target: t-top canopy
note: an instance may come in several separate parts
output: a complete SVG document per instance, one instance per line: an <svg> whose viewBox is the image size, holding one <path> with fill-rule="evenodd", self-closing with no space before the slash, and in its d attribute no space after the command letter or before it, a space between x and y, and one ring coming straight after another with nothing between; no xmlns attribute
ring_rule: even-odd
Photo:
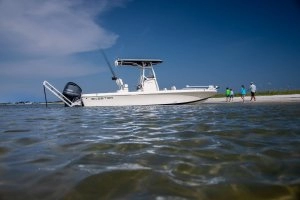
<svg viewBox="0 0 300 200"><path fill-rule="evenodd" d="M115 62L115 66L122 66L127 65L141 67L147 67L162 63L164 61L157 59L117 59Z"/></svg>

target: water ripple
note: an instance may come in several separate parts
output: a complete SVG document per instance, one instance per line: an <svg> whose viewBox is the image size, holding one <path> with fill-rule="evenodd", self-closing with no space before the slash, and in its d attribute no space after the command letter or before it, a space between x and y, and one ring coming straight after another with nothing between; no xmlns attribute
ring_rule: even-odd
<svg viewBox="0 0 300 200"><path fill-rule="evenodd" d="M38 105L26 106L1 106L0 117L1 138L0 145L0 199L7 199L171 199L297 199L300 195L300 104L227 104L217 105L201 104L199 105L171 106L138 106L119 108L65 108L55 104L46 109Z"/></svg>

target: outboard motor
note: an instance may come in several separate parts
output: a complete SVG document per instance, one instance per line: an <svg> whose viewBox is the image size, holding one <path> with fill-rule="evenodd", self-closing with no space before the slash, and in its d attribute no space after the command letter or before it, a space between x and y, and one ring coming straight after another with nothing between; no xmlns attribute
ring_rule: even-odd
<svg viewBox="0 0 300 200"><path fill-rule="evenodd" d="M68 82L65 86L63 91L63 95L72 102L73 102L77 101L81 99L82 90L77 84L72 82Z"/></svg>

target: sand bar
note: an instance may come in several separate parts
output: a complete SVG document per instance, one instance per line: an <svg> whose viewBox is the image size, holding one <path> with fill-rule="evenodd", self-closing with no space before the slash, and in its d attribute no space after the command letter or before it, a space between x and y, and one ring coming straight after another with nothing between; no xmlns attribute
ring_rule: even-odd
<svg viewBox="0 0 300 200"><path fill-rule="evenodd" d="M300 94L293 94L289 95L278 95L260 96L256 96L256 101L250 101L250 96L246 96L245 99L245 103L267 103L272 102L279 103L298 102L300 103ZM203 103L243 103L241 97L239 96L235 96L232 102L226 102L226 98L210 98L204 101Z"/></svg>

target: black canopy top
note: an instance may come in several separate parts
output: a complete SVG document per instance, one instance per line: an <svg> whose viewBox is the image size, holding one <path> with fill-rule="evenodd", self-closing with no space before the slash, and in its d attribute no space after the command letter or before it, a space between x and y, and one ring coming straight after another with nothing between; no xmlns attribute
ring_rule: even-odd
<svg viewBox="0 0 300 200"><path fill-rule="evenodd" d="M118 66L127 66L125 65L140 67L147 67L159 64L163 62L162 60L158 59L118 59L115 61L115 65Z"/></svg>

